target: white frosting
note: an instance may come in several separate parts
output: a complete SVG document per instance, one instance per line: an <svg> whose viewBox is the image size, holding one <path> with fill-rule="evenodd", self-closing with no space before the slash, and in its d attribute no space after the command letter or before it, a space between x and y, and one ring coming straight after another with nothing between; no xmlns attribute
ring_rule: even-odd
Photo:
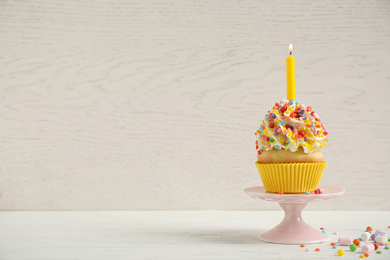
<svg viewBox="0 0 390 260"><path fill-rule="evenodd" d="M327 144L326 132L322 125L318 116L315 112L311 112L310 108L296 102L283 99L278 107L274 109L267 114L256 134L256 138L257 150L264 151L264 150L281 149L285 149L293 152L297 151L299 147L302 147L305 153L309 153L320 150ZM301 114L295 113L297 108L305 111ZM288 104L287 109L282 113L281 109L284 105ZM298 116L295 119L289 116L294 113ZM293 130L287 128L287 126L293 126ZM287 138L282 138L284 134ZM280 131L275 134L275 133L278 129ZM273 124L274 128L270 128ZM304 136L300 135L304 132ZM301 117L302 121L298 119Z"/></svg>

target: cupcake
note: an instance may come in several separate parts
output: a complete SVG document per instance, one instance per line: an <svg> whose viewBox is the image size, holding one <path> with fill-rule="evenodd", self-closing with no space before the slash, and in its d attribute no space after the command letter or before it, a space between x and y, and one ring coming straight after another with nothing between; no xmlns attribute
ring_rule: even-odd
<svg viewBox="0 0 390 260"><path fill-rule="evenodd" d="M267 113L259 128L255 133L256 141L257 158L256 165L265 189L269 192L298 193L311 192L318 188L323 173L327 164L323 159L323 155L321 151L327 144L327 133L318 115L314 112L310 106L306 106L294 100L283 100L280 102L276 102L272 110Z"/></svg>

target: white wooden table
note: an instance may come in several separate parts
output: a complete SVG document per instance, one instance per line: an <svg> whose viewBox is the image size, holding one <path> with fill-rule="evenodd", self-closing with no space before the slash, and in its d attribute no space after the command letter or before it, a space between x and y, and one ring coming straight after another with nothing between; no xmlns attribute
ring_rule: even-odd
<svg viewBox="0 0 390 260"><path fill-rule="evenodd" d="M302 214L306 222L316 228L324 227L330 236L330 241L322 244L307 245L312 251L307 252L298 245L282 245L262 242L256 236L279 223L284 213L280 211L54 211L50 212L4 211L0 212L0 260L51 259L153 259L330 259L336 256L336 251L328 245L341 236L358 237L366 226L370 225L375 229L382 229L389 233L390 211L306 211ZM360 254L356 252L352 252L346 247L338 247L346 250L343 259L358 259ZM370 255L376 259L390 259L390 250L382 250L382 255ZM336 231L340 232L338 236L332 234ZM320 248L321 252L316 252L314 248Z"/></svg>

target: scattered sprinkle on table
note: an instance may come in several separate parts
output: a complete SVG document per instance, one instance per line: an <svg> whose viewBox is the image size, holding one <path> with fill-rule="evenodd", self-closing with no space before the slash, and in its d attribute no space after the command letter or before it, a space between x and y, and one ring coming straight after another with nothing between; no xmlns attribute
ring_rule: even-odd
<svg viewBox="0 0 390 260"><path fill-rule="evenodd" d="M339 256L343 256L344 255L344 251L341 249L340 248L337 252Z"/></svg>

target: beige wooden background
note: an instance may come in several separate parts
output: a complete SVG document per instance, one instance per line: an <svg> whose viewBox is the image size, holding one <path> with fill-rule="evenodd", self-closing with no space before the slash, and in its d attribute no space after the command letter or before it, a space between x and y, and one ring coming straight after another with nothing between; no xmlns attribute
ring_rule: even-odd
<svg viewBox="0 0 390 260"><path fill-rule="evenodd" d="M390 122L390 1L175 1L59 1L0 1L0 193L0 209L130 209L134 210L165 209L276 209L278 204L254 200L242 192L245 187L262 185L254 164L256 157L253 135L265 113L275 102L285 97L285 59L288 54L288 45L291 41L295 46L297 100L312 107L320 116L329 133L330 142L324 153L328 165L321 184L346 188L347 194L338 199L310 204L307 209L327 209L390 210Z"/></svg>

